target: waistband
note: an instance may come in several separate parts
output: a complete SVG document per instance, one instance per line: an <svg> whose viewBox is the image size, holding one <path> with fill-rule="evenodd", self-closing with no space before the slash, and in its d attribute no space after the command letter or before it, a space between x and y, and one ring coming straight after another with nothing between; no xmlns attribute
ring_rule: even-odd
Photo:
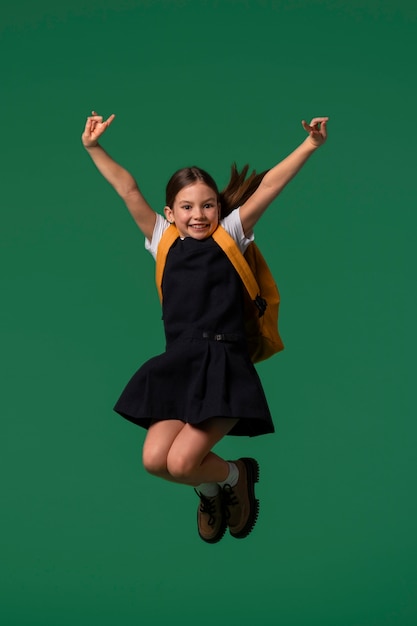
<svg viewBox="0 0 417 626"><path fill-rule="evenodd" d="M237 342L242 339L241 335L237 334L229 333L220 333L206 332L202 332L202 338L208 340L216 341L231 342Z"/></svg>
<svg viewBox="0 0 417 626"><path fill-rule="evenodd" d="M191 329L185 331L180 335L168 343L171 345L177 342L192 340L214 341L219 342L225 342L236 343L245 341L245 337L240 334L236 333L218 333L210 331L204 331L195 329Z"/></svg>

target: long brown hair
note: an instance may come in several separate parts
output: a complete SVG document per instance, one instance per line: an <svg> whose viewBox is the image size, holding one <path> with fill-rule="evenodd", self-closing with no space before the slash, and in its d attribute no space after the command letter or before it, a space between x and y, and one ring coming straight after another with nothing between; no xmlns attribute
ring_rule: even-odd
<svg viewBox="0 0 417 626"><path fill-rule="evenodd" d="M175 172L168 182L166 189L166 206L172 208L177 195L184 187L197 182L202 182L212 189L216 194L218 200L221 204L221 218L226 217L231 211L244 203L254 192L259 186L268 169L258 174L253 170L250 175L246 178L249 169L249 165L245 165L239 173L235 162L231 167L230 179L226 187L220 193L213 178L204 170L195 166L183 168Z"/></svg>
<svg viewBox="0 0 417 626"><path fill-rule="evenodd" d="M268 169L258 174L253 170L247 179L246 177L250 165L246 164L239 173L235 162L231 167L230 179L225 189L220 193L219 198L221 205L221 218L226 217L231 211L240 206L250 197L259 186Z"/></svg>

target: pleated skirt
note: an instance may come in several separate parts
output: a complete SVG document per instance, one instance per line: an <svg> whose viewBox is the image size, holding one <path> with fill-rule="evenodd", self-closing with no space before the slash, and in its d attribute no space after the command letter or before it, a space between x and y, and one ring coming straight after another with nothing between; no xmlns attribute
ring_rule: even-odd
<svg viewBox="0 0 417 626"><path fill-rule="evenodd" d="M116 404L114 410L128 420L147 429L153 421L176 419L197 426L214 417L233 418L240 420L228 434L242 436L254 436L275 432L269 409L259 377L250 359L244 342L237 341L227 342L192 337L179 339L170 345L164 353L154 357L144 363L132 377L126 386Z"/></svg>

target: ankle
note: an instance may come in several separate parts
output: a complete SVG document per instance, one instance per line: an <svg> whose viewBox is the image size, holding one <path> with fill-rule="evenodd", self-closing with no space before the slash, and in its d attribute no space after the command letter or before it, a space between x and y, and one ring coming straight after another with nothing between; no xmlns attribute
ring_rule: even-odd
<svg viewBox="0 0 417 626"><path fill-rule="evenodd" d="M228 461L229 471L228 475L225 480L218 483L218 484L220 488L224 488L225 485L229 485L231 487L235 487L239 479L239 470L236 464Z"/></svg>
<svg viewBox="0 0 417 626"><path fill-rule="evenodd" d="M215 497L218 493L220 489L219 484L214 482L215 483L203 483L195 487L196 491L207 497Z"/></svg>

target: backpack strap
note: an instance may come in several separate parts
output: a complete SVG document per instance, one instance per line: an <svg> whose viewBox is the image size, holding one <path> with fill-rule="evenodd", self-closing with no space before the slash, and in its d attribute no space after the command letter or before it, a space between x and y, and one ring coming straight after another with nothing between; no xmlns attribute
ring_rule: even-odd
<svg viewBox="0 0 417 626"><path fill-rule="evenodd" d="M159 297L162 303L162 281L167 255L172 245L179 238L179 232L177 228L174 224L171 224L164 232L162 236L157 249L156 264L156 272L155 279Z"/></svg>
<svg viewBox="0 0 417 626"><path fill-rule="evenodd" d="M249 265L234 240L220 224L212 236L215 241L223 250L238 273L249 295L259 309L259 316L261 317L265 311L267 304L265 300L260 295L260 289L255 277Z"/></svg>

